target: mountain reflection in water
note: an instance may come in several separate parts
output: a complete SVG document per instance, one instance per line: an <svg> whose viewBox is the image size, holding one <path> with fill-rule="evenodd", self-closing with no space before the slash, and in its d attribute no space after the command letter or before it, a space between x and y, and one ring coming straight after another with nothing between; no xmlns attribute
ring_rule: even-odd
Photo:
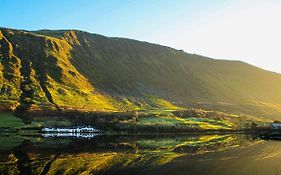
<svg viewBox="0 0 281 175"><path fill-rule="evenodd" d="M260 140L259 137L250 135L235 135L231 134L221 135L122 135L100 135L76 137L49 136L45 134L41 136L5 135L0 136L0 174L96 174L176 174L174 175L183 174L273 174L280 173L278 161L280 162L281 158L281 142Z"/></svg>

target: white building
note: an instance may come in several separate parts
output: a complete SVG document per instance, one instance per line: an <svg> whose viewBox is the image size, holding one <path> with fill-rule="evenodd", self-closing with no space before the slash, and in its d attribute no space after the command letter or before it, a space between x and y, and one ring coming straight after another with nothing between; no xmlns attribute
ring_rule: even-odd
<svg viewBox="0 0 281 175"><path fill-rule="evenodd" d="M95 128L91 127L87 126L89 127L85 127L69 128L43 128L42 131L45 132L51 132L66 133L94 133L99 132L101 131Z"/></svg>

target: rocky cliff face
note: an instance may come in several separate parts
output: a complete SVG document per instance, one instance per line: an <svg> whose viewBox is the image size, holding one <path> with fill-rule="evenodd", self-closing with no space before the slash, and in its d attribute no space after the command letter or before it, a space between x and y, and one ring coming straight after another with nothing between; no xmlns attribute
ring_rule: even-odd
<svg viewBox="0 0 281 175"><path fill-rule="evenodd" d="M203 108L219 110L236 113L256 114L266 116L275 116L281 113L281 75L263 70L239 61L233 61L217 60L190 54L170 48L144 42L121 38L111 38L80 31L67 30L63 31L55 31L45 30L32 32L7 29L0 29L0 94L1 110L8 109L26 110L31 109L48 109L69 110L74 109L92 111L120 111L143 110L155 108L174 109L178 106Z"/></svg>

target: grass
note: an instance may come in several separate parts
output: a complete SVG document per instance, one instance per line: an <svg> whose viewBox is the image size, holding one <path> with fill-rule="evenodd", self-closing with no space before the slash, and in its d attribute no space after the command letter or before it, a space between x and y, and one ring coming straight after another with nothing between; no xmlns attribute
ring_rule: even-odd
<svg viewBox="0 0 281 175"><path fill-rule="evenodd" d="M21 119L17 117L10 113L0 113L0 128L20 129L36 129L34 128L40 129L43 127L69 127L73 125L69 119L60 117L37 117L33 118L31 122L26 123Z"/></svg>
<svg viewBox="0 0 281 175"><path fill-rule="evenodd" d="M233 124L223 120L219 120L221 121L205 118L181 118L174 116L161 116L157 117L141 117L136 124L140 126L147 126L170 127L181 127L192 128L211 129L231 129L233 128Z"/></svg>
<svg viewBox="0 0 281 175"><path fill-rule="evenodd" d="M156 109L162 109L177 110L182 109L179 107L174 105L170 102L166 100L160 98L156 96L151 95L147 95L147 97L153 105L156 105Z"/></svg>
<svg viewBox="0 0 281 175"><path fill-rule="evenodd" d="M81 89L78 89L70 86L66 86L55 82L54 80L49 86L48 89L52 95L52 97L55 103L59 106L63 108L66 107L76 109L92 111L115 111L116 107L111 104L109 97L108 97L97 92L95 94L93 90L85 89L86 90ZM62 89L64 92L62 95L60 92Z"/></svg>
<svg viewBox="0 0 281 175"><path fill-rule="evenodd" d="M21 128L37 128L41 129L43 127L69 127L73 126L73 125L69 119L60 117L41 117L43 118L38 117L33 119L32 119L31 123L24 126Z"/></svg>
<svg viewBox="0 0 281 175"><path fill-rule="evenodd" d="M6 113L0 113L0 128L19 128L24 126L24 125L23 121L19 118L13 115L14 114Z"/></svg>

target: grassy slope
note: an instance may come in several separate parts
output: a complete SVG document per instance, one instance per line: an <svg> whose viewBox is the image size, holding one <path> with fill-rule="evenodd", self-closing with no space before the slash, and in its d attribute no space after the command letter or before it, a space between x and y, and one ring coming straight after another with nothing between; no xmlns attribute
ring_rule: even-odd
<svg viewBox="0 0 281 175"><path fill-rule="evenodd" d="M210 109L223 110L229 112L276 116L281 113L281 95L279 92L281 89L281 75L266 71L239 61L232 61L216 60L196 55L189 54L166 47L138 41L119 38L109 38L82 32L76 32L77 37L80 42L79 45L74 45L72 51L72 57L71 61L78 70L89 79L89 81L102 91L115 96L127 97L129 99L137 99L135 103L140 102L139 98L143 99L146 103L150 104L151 100L151 94L156 97L170 101L181 106L202 107ZM47 35L53 35L51 32Z"/></svg>
<svg viewBox="0 0 281 175"><path fill-rule="evenodd" d="M114 98L109 94L104 93L88 81L89 79L82 75L71 62L72 56L73 45L80 45L78 40L74 31L68 31L64 33L64 38L58 38L24 31L4 30L1 30L1 67L3 67L1 73L3 77L1 83L2 91L0 100L4 103L8 100L12 101L16 105L20 105L20 109L25 109L37 106L51 108L107 111L121 111L141 109L152 108L152 105L142 101L139 106L135 105L134 99L123 97ZM151 102L154 107L165 107L177 108L168 102L158 98L151 97ZM5 82L9 82L12 89L9 91L17 91L16 93L5 90ZM9 74L13 78L5 77L5 74ZM7 60L8 66L3 62ZM8 71L3 71L5 67ZM15 84L11 84L14 80ZM17 61L12 61L14 59Z"/></svg>
<svg viewBox="0 0 281 175"><path fill-rule="evenodd" d="M176 106L193 107L221 110L233 113L245 113L254 115L269 116L276 119L281 112L281 75L263 70L239 61L232 61L216 60L186 53L166 47L138 41L120 38L110 38L78 31L46 31L29 32L5 29L1 29L0 36L1 52L0 77L1 89L0 100L4 105L9 101L14 102L14 106L21 104L22 108L40 106L58 108L106 111L120 111L143 110L156 108L171 109L177 109Z"/></svg>

